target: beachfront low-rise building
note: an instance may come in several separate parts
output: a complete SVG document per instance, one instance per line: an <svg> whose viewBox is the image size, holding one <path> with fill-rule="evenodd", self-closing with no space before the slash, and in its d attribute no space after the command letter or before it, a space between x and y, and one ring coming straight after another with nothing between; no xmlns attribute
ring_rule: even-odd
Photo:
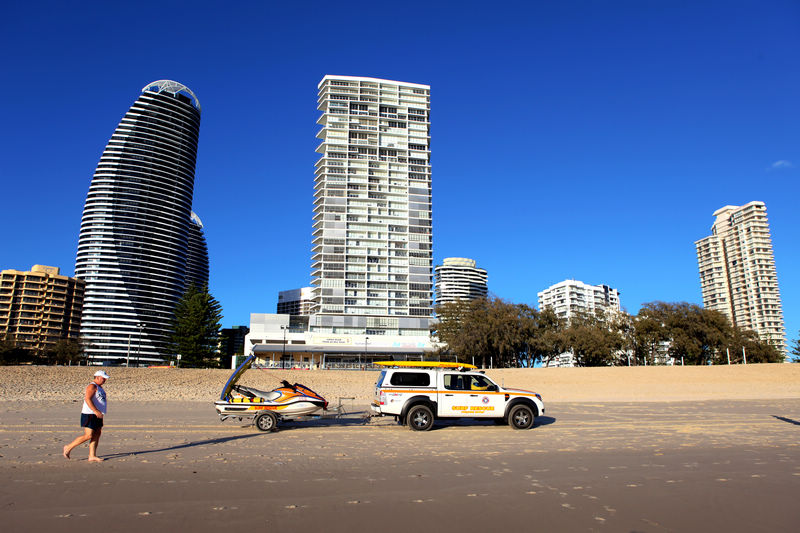
<svg viewBox="0 0 800 533"><path fill-rule="evenodd" d="M61 275L58 267L39 265L34 265L30 271L4 270L0 273L0 338L13 343L17 346L39 352L56 344L60 339L79 338L81 312L83 304L85 285L83 280Z"/></svg>
<svg viewBox="0 0 800 533"><path fill-rule="evenodd" d="M437 348L428 335L413 336L401 335L373 335L316 333L308 325L313 316L253 313L250 320L250 332L245 338L244 355L254 354L258 356L257 364L269 367L298 368L360 368L374 361L389 360L420 360L424 357L429 358ZM241 359L233 358L232 365Z"/></svg>

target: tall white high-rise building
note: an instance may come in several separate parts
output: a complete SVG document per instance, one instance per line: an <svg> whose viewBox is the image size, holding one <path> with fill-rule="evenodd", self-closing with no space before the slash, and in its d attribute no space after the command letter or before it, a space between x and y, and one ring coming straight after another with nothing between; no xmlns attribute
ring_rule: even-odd
<svg viewBox="0 0 800 533"><path fill-rule="evenodd" d="M318 108L321 112L318 151L320 157L316 165L312 252L312 285L315 290L315 308L308 327L313 333L377 336L427 336L432 309L432 248L430 126L430 87L426 85L362 77L327 75L319 84Z"/></svg>
<svg viewBox="0 0 800 533"><path fill-rule="evenodd" d="M725 206L714 212L716 219L712 227L712 235L695 241L704 307L722 312L738 327L751 330L783 352L787 351L781 302L766 209L764 202L753 201L743 206Z"/></svg>
<svg viewBox="0 0 800 533"><path fill-rule="evenodd" d="M94 362L157 361L169 356L175 306L190 282L202 287L208 283L208 254L200 220L191 211L201 111L197 98L189 88L173 80L160 80L148 84L121 120L104 150L90 184L82 216L75 269L76 277L86 281L80 333L89 344L85 351Z"/></svg>
<svg viewBox="0 0 800 533"><path fill-rule="evenodd" d="M435 267L436 287L436 301L438 306L458 300L470 300L487 297L488 291L487 281L488 275L486 269L476 268L476 261L468 258L451 257L443 259L443 264Z"/></svg>
<svg viewBox="0 0 800 533"><path fill-rule="evenodd" d="M575 312L621 311L619 291L606 285L591 285L575 280L566 280L553 285L537 294L540 310L551 308L560 317L569 319Z"/></svg>

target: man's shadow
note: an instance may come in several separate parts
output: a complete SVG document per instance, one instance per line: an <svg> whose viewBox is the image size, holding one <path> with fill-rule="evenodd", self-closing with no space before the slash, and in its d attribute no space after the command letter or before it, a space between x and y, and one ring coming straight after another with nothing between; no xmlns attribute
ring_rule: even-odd
<svg viewBox="0 0 800 533"><path fill-rule="evenodd" d="M771 415L775 418L782 421L795 425L800 425L800 422L792 419L780 416L775 415Z"/></svg>
<svg viewBox="0 0 800 533"><path fill-rule="evenodd" d="M131 456L171 451L201 446L212 445L248 438L262 436L268 434L260 432L227 437L223 437L192 442L162 448L128 452L121 452L103 456L105 460Z"/></svg>

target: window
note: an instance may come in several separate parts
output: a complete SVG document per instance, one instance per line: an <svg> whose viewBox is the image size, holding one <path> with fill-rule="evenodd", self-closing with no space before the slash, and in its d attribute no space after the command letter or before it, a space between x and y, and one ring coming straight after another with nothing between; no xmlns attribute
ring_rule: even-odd
<svg viewBox="0 0 800 533"><path fill-rule="evenodd" d="M395 372L392 376L390 381L392 385L399 386L425 387L430 385L430 375L426 372L421 373L399 372Z"/></svg>
<svg viewBox="0 0 800 533"><path fill-rule="evenodd" d="M444 385L445 389L450 390L468 390L467 386L466 386L469 380L467 376L465 376L458 374L446 374L444 377Z"/></svg>

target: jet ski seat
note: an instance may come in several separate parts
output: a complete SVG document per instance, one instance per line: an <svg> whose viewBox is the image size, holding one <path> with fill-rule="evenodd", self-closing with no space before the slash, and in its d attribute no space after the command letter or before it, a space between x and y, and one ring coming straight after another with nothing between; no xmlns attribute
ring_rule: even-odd
<svg viewBox="0 0 800 533"><path fill-rule="evenodd" d="M263 391L253 388L239 385L235 385L232 389L247 398L254 398L258 397L269 401L276 399L282 394L276 391Z"/></svg>

